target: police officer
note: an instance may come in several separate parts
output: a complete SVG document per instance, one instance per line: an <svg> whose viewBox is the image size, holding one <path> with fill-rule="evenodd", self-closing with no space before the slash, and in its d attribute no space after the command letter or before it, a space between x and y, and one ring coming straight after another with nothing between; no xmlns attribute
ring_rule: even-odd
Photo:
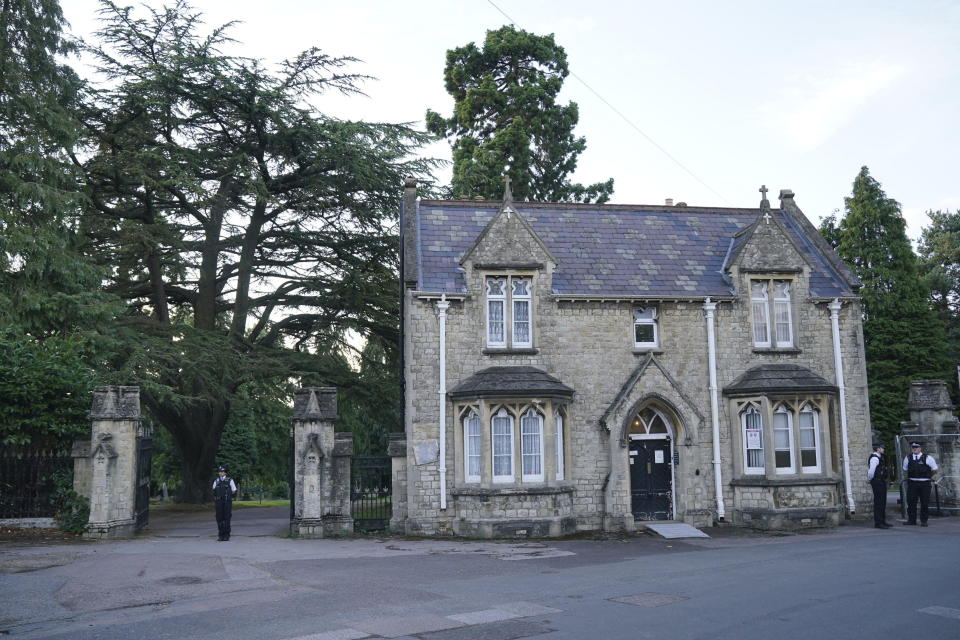
<svg viewBox="0 0 960 640"><path fill-rule="evenodd" d="M933 457L922 452L922 448L920 442L911 442L911 453L904 458L902 468L906 473L908 481L907 492L907 508L908 520L905 525L915 526L917 522L917 505L918 499L920 504L920 526L924 527L928 526L928 510L932 476L938 471L938 466Z"/></svg>
<svg viewBox="0 0 960 640"><path fill-rule="evenodd" d="M884 446L882 442L873 442L873 450L868 459L868 480L871 486L873 493L874 526L877 528L886 529L892 526L886 522L885 514L887 498L887 488L889 475L884 456Z"/></svg>
<svg viewBox="0 0 960 640"><path fill-rule="evenodd" d="M232 512L232 502L237 490L235 483L227 474L225 466L218 466L218 476L213 483L213 491L216 517L218 528L218 541L229 541L231 529L230 523Z"/></svg>

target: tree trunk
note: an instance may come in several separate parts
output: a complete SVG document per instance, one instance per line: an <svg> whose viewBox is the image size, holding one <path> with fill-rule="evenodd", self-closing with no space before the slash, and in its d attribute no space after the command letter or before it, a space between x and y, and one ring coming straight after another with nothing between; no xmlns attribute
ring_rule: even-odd
<svg viewBox="0 0 960 640"><path fill-rule="evenodd" d="M209 399L201 405L175 407L159 405L150 401L150 410L163 427L170 431L181 465L181 483L177 495L178 502L195 503L209 502L212 496L212 481L216 474L216 455L225 424L229 415L230 401Z"/></svg>

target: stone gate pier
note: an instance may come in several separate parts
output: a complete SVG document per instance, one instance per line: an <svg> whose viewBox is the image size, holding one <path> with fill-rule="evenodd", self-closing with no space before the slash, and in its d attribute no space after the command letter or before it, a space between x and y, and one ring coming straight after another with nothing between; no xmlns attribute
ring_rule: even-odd
<svg viewBox="0 0 960 640"><path fill-rule="evenodd" d="M120 538L133 536L137 527L136 492L138 476L138 436L143 436L140 407L139 386L103 386L95 388L90 416L92 423L90 440L76 440L73 447L74 467L74 490L90 499L90 515L85 538Z"/></svg>
<svg viewBox="0 0 960 640"><path fill-rule="evenodd" d="M917 439L923 446L923 450L934 457L939 466L939 471L933 478L941 508L956 514L960 511L960 423L954 413L956 408L951 400L946 382L942 380L919 380L911 382L907 407L911 419L900 424L901 434L898 438L897 465L898 470L904 456L910 451L906 443ZM931 496L931 510L935 500Z"/></svg>
<svg viewBox="0 0 960 640"><path fill-rule="evenodd" d="M338 418L336 387L306 387L295 393L293 419L293 462L294 487L290 532L304 537L319 538L353 533L353 523L351 515L351 458L353 451L352 432L335 433L335 425Z"/></svg>

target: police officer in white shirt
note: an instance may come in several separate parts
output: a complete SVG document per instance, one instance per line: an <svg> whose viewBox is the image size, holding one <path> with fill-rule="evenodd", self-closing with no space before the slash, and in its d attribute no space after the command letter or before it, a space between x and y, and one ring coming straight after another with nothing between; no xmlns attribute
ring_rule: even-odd
<svg viewBox="0 0 960 640"><path fill-rule="evenodd" d="M229 541L231 530L232 501L237 491L237 488L232 478L227 476L227 469L223 466L218 466L218 476L214 481L212 486L214 499L215 511L218 528L218 541Z"/></svg>
<svg viewBox="0 0 960 640"><path fill-rule="evenodd" d="M917 505L918 499L920 504L920 526L924 527L928 526L928 511L931 488L931 478L938 470L938 466L933 457L922 452L921 442L911 442L911 453L904 458L902 468L906 473L908 482L907 491L907 508L908 520L905 525L915 526L917 522Z"/></svg>

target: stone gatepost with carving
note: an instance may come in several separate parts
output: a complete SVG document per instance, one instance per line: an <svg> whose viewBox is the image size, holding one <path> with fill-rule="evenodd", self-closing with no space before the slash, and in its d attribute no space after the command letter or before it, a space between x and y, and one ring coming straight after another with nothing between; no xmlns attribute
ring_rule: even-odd
<svg viewBox="0 0 960 640"><path fill-rule="evenodd" d="M353 451L352 433L335 433L335 425L338 417L336 387L307 387L296 392L294 403L293 428L294 456L294 507L291 519L291 533L305 537L318 538L353 533L353 523L351 515L351 458Z"/></svg>
<svg viewBox="0 0 960 640"><path fill-rule="evenodd" d="M135 386L105 386L95 388L90 416L92 423L91 440L74 442L75 473L74 478L75 490L90 499L90 514L85 538L119 538L132 536L136 530L137 438L142 428L140 409L139 388Z"/></svg>
<svg viewBox="0 0 960 640"><path fill-rule="evenodd" d="M932 455L939 465L939 472L933 477L937 485L937 495L942 507L953 509L960 507L960 423L954 413L955 407L951 400L946 382L942 380L918 380L911 383L908 398L909 421L900 423L901 432L905 439L915 439L922 443L924 452Z"/></svg>

